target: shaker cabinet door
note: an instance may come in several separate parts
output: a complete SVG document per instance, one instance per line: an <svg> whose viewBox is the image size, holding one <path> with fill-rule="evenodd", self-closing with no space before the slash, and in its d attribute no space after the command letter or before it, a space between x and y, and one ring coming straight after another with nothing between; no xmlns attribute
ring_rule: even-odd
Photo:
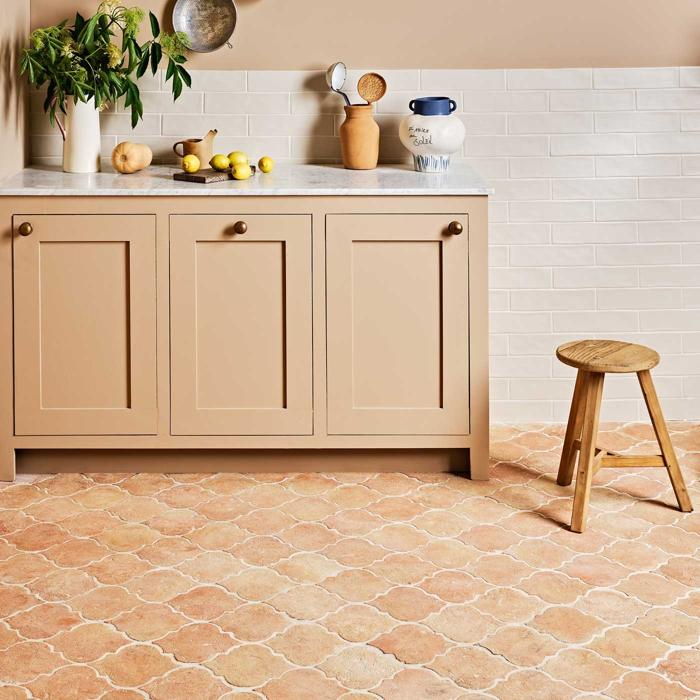
<svg viewBox="0 0 700 700"><path fill-rule="evenodd" d="M311 217L306 215L230 215L175 215L170 218L171 270L171 341L172 433L179 435L303 435L312 434L312 326Z"/></svg>
<svg viewBox="0 0 700 700"><path fill-rule="evenodd" d="M326 234L327 276L327 326L328 432L332 434L460 435L469 433L469 380L468 217L464 214L352 214L327 216Z"/></svg>
<svg viewBox="0 0 700 700"><path fill-rule="evenodd" d="M15 364L15 432L19 435L75 435L156 434L157 428L156 361L156 292L155 217L151 215L52 215L17 215L13 217L14 332Z"/></svg>

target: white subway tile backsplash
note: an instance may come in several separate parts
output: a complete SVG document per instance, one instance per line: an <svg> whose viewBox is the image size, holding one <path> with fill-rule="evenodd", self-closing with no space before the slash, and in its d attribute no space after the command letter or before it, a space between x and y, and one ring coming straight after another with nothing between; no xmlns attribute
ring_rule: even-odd
<svg viewBox="0 0 700 700"><path fill-rule="evenodd" d="M492 386L493 420L566 420L575 371L553 359L555 347L568 340L587 337L619 338L652 346L663 355L656 382L669 417L700 418L700 316L700 68L663 68L490 70L379 70L387 78L388 94L376 105L381 134L380 158L385 162L407 162L411 157L398 140L398 125L412 99L423 94L445 94L455 100L468 137L461 157L491 180L496 192L489 202ZM102 114L103 152L106 157L117 141L134 139L152 146L155 161L173 162L172 142L218 128L216 151L245 150L255 159L266 153L279 160L339 162L338 128L344 119L343 100L326 89L323 71L193 71L193 86L175 103L161 71L140 81L146 115L133 132L124 105L108 106ZM42 94L32 90L29 99L32 159L37 163L59 165L63 141L42 113ZM643 406L633 377L609 382L606 416L629 420L637 419ZM354 69L347 76L352 101L359 100L354 87L363 70Z"/></svg>
<svg viewBox="0 0 700 700"><path fill-rule="evenodd" d="M214 114L290 114L290 94L285 92L275 93L242 93L210 92L205 95L204 112Z"/></svg>
<svg viewBox="0 0 700 700"><path fill-rule="evenodd" d="M508 115L508 131L512 134L588 133L593 132L593 115L585 113L525 113Z"/></svg>
<svg viewBox="0 0 700 700"><path fill-rule="evenodd" d="M673 132L679 130L681 122L681 114L674 112L607 112L595 114L595 131L601 133L626 133L649 132Z"/></svg>
<svg viewBox="0 0 700 700"><path fill-rule="evenodd" d="M673 68L598 68L593 70L593 84L596 89L652 88L679 87L679 68Z"/></svg>
<svg viewBox="0 0 700 700"><path fill-rule="evenodd" d="M421 70L421 89L429 91L462 90L504 90L506 86L505 70L466 70L454 69L452 70Z"/></svg>
<svg viewBox="0 0 700 700"><path fill-rule="evenodd" d="M539 177L546 178L557 177L561 178L568 177L592 177L595 173L595 160L591 157L541 157L530 158L523 157L512 159L510 165L510 177L515 178L534 178Z"/></svg>
<svg viewBox="0 0 700 700"><path fill-rule="evenodd" d="M507 87L511 90L562 90L585 89L593 87L592 82L592 69L582 68L584 69L519 69L506 71Z"/></svg>
<svg viewBox="0 0 700 700"><path fill-rule="evenodd" d="M557 200L625 199L637 196L637 179L591 178L589 179L558 179L552 181L552 190L553 198Z"/></svg>
<svg viewBox="0 0 700 700"><path fill-rule="evenodd" d="M596 155L619 154L635 154L635 136L626 134L611 134L577 135L552 135L551 140L551 155Z"/></svg>
<svg viewBox="0 0 700 700"><path fill-rule="evenodd" d="M541 112L547 110L548 98L547 93L543 91L523 92L486 91L467 91L462 93L463 103L464 113L481 112L495 113L500 112Z"/></svg>
<svg viewBox="0 0 700 700"><path fill-rule="evenodd" d="M600 201L596 203L596 221L626 221L671 220L680 218L680 202L676 200L618 200L614 201Z"/></svg>
<svg viewBox="0 0 700 700"><path fill-rule="evenodd" d="M595 159L596 174L601 177L646 176L672 176L681 174L681 161L680 156L600 156Z"/></svg>
<svg viewBox="0 0 700 700"><path fill-rule="evenodd" d="M563 90L550 93L550 110L555 111L567 111L574 112L631 110L635 110L635 92L631 90L622 91L586 90Z"/></svg>

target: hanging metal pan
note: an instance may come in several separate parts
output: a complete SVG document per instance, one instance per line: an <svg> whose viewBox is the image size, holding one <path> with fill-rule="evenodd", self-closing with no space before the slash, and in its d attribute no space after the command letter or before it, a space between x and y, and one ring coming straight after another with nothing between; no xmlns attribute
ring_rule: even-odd
<svg viewBox="0 0 700 700"><path fill-rule="evenodd" d="M231 49L230 38L234 31L237 19L237 12L233 0L177 0L173 10L173 26L176 31L186 32L191 42L191 50L198 52L212 52L225 44Z"/></svg>

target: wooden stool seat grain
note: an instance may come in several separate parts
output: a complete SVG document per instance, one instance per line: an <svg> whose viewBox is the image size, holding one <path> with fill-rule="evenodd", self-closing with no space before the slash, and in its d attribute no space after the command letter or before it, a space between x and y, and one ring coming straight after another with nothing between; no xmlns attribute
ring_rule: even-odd
<svg viewBox="0 0 700 700"><path fill-rule="evenodd" d="M583 340L563 344L555 352L560 361L578 370L557 479L558 484L566 486L571 484L577 455L578 463L571 527L573 531L581 533L584 529L593 476L602 468L665 467L668 473L681 511L692 512L692 506L669 435L650 372L661 361L657 352L642 345L610 340ZM596 447L604 378L607 372L637 374L661 453L657 455L620 455Z"/></svg>

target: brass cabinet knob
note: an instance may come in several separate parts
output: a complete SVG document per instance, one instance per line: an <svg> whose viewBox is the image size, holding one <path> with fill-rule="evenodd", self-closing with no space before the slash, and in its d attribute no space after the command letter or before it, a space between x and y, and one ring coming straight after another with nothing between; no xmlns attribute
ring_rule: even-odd
<svg viewBox="0 0 700 700"><path fill-rule="evenodd" d="M28 222L22 222L18 228L19 234L23 236L28 236L32 234L33 230L33 226Z"/></svg>
<svg viewBox="0 0 700 700"><path fill-rule="evenodd" d="M248 224L244 221L238 221L234 224L233 229L235 233L241 235L246 233L248 229Z"/></svg>
<svg viewBox="0 0 700 700"><path fill-rule="evenodd" d="M463 231L463 225L458 221L452 221L448 227L448 232L452 235L460 235Z"/></svg>

